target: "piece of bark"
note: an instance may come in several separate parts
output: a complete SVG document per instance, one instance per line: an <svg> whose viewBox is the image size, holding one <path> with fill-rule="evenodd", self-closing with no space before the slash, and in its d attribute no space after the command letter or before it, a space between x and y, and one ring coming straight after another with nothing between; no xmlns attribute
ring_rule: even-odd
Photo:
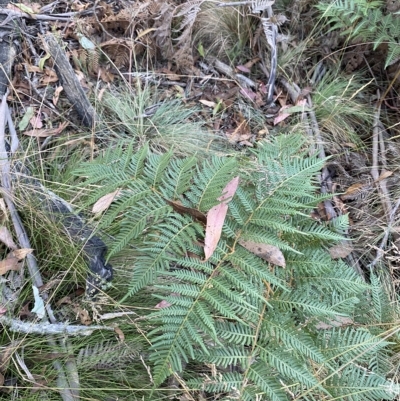
<svg viewBox="0 0 400 401"><path fill-rule="evenodd" d="M59 79L67 97L79 115L82 119L83 124L89 127L92 127L95 121L96 114L76 76L74 71L63 49L60 45L56 37L51 33L47 33L44 37L44 43L47 49L46 49L54 60L54 66Z"/></svg>
<svg viewBox="0 0 400 401"><path fill-rule="evenodd" d="M9 80L11 75L11 69L16 53L15 48L12 43L12 40L8 38L10 28L6 26L1 26L0 29L0 66L1 64L0 73L0 99L6 92L7 88L9 84ZM0 8L6 8L10 0L0 0ZM6 16L0 15L0 23L5 20Z"/></svg>

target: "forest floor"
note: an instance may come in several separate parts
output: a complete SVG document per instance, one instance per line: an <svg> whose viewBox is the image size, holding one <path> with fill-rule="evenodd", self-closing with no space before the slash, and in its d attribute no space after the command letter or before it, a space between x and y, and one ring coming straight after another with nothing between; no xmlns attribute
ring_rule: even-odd
<svg viewBox="0 0 400 401"><path fill-rule="evenodd" d="M178 155L239 155L244 160L262 143L279 134L303 134L310 146L323 158L328 157L318 185L321 193L333 194L330 203L321 202L310 216L317 222L328 222L338 216L349 214L348 241L329 249L332 259L342 258L367 280L371 268L378 267L386 272L386 283L394 300L397 296L400 283L400 186L400 65L399 36L391 29L370 32L367 39L354 33L357 27L374 24L367 9L363 20L349 17L353 25L346 29L329 12L329 7L309 1L246 1L242 2L158 0L139 1L109 0L28 1L13 3L2 0L0 6L2 49L10 56L2 65L0 122L10 127L1 136L0 152L8 158L21 161L26 175L36 177L29 184L54 192L84 215L91 226L99 225L99 217L110 205L116 194L108 194L90 205L89 193L74 172L81 163L93 161L108 149L133 146L136 150L148 142L154 152L161 154L172 149ZM141 392L126 395L133 386L129 378L133 371L140 371L138 389L152 383L151 370L139 349L141 309L119 303L127 291L126 261L117 255L110 261L114 267L113 289L92 301L83 301L87 268L85 260L68 237L60 235L57 225L35 206L29 206L29 196L22 191L13 201L22 212L22 234L15 225L9 203L0 198L1 218L0 242L4 260L0 262L0 272L11 285L2 295L3 332L0 356L0 399L129 400L141 399ZM16 321L28 324L49 312L29 285L22 283L21 265L27 263L30 275L40 274L29 264L36 260L41 276L36 285L54 307L54 325L60 323L60 333L70 324L79 329L81 334L101 333L88 342L69 344L49 336L30 338L23 325L12 332ZM72 353L82 366L93 364L90 373L79 373L88 393L80 398L73 390L63 394L63 370L73 369L70 361ZM370 10L400 29L400 2L388 1ZM168 395L156 395L153 399L192 399L183 382L175 377L167 383ZM349 4L343 15L355 15ZM107 246L113 233L103 234ZM2 163L2 176L10 165ZM163 308L158 303L153 300L153 308ZM115 324L103 328L111 318ZM120 330L125 323L133 328Z"/></svg>

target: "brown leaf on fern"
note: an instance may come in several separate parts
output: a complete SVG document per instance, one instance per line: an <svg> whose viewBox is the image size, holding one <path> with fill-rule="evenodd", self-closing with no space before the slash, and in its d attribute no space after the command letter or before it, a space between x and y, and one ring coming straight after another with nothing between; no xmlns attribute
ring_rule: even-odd
<svg viewBox="0 0 400 401"><path fill-rule="evenodd" d="M174 201L166 200L166 201L174 210L175 211L182 215L186 215L185 214L189 215L193 217L197 220L204 224L206 224L207 220L207 217L203 213L196 209L183 206L179 201Z"/></svg>
<svg viewBox="0 0 400 401"><path fill-rule="evenodd" d="M238 243L252 253L269 262L275 265L286 268L286 262L283 254L279 248L275 246L267 244L254 242L252 241L239 240Z"/></svg>
<svg viewBox="0 0 400 401"><path fill-rule="evenodd" d="M207 223L206 227L204 251L205 255L205 260L208 260L212 255L215 250L221 236L223 226L227 212L228 208L228 204L236 192L239 184L239 177L236 177L230 181L222 191L223 195L217 199L222 202L212 208L211 208L207 215Z"/></svg>

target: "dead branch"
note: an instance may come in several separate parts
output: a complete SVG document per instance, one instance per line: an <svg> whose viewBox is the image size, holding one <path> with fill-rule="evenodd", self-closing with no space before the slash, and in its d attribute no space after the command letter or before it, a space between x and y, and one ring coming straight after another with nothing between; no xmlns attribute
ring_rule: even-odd
<svg viewBox="0 0 400 401"><path fill-rule="evenodd" d="M56 71L68 99L82 119L82 122L89 127L93 127L96 118L96 114L94 109L90 103L78 80L72 67L70 64L65 52L58 42L57 38L51 33L47 33L44 38L44 44L54 61Z"/></svg>
<svg viewBox="0 0 400 401"><path fill-rule="evenodd" d="M44 14L37 14L31 13L33 14L26 13L22 11L12 10L4 8L0 8L0 14L8 16L0 23L0 27L5 25L12 20L19 18L32 19L30 20L53 21L66 21L64 22L70 21L72 17L84 14L81 12L74 12L48 15ZM87 10L85 13L89 15L92 11Z"/></svg>
<svg viewBox="0 0 400 401"><path fill-rule="evenodd" d="M13 332L28 334L51 335L80 336L87 336L92 334L96 330L103 330L114 331L114 327L95 325L91 326L77 325L73 325L61 323L49 323L51 322L35 323L26 321L22 321L18 319L13 319L4 315L0 317L0 322L7 327Z"/></svg>
<svg viewBox="0 0 400 401"><path fill-rule="evenodd" d="M239 82L241 86L246 87L256 87L256 84L250 79L241 74L236 74L234 70L229 66L226 64L215 58L214 57L211 61L216 70L217 70L221 73Z"/></svg>

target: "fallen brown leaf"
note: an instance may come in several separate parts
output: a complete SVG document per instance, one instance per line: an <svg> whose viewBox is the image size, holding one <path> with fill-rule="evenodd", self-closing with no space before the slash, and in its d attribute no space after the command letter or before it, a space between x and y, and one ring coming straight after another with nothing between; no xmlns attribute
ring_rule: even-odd
<svg viewBox="0 0 400 401"><path fill-rule="evenodd" d="M22 249L17 249L12 252L11 251L12 256L20 260L24 259L26 256L27 255L32 253L33 251L33 249L27 248L20 248Z"/></svg>
<svg viewBox="0 0 400 401"><path fill-rule="evenodd" d="M11 343L1 348L0 357L0 373L5 374L8 368L10 361L11 357L18 347L22 342L20 341L12 341Z"/></svg>
<svg viewBox="0 0 400 401"><path fill-rule="evenodd" d="M125 338L125 336L123 332L119 327L115 327L114 330L116 334L117 334L120 341L123 342L124 342Z"/></svg>
<svg viewBox="0 0 400 401"><path fill-rule="evenodd" d="M103 196L93 205L92 209L92 213L96 214L104 211L109 208L111 204L121 192L121 191L122 190L118 189L117 190L111 193L107 194Z"/></svg>
<svg viewBox="0 0 400 401"><path fill-rule="evenodd" d="M285 268L286 266L286 262L283 254L279 248L275 246L267 244L258 243L251 241L239 240L238 243L252 253L269 262L275 265Z"/></svg>
<svg viewBox="0 0 400 401"><path fill-rule="evenodd" d="M236 70L242 72L246 73L250 73L251 72L249 68L247 66L243 65L237 65L236 68Z"/></svg>
<svg viewBox="0 0 400 401"><path fill-rule="evenodd" d="M176 201L171 201L166 199L166 202L177 212L182 215L187 214L193 217L197 220L205 224L206 224L207 219L206 215L196 209L183 206L180 202Z"/></svg>
<svg viewBox="0 0 400 401"><path fill-rule="evenodd" d="M104 68L100 68L100 78L101 78L103 82L110 83L108 82L113 82L115 75L113 74L108 70Z"/></svg>
<svg viewBox="0 0 400 401"><path fill-rule="evenodd" d="M388 171L386 170L382 172L377 181L379 182L380 181L385 180L383 179L387 178L393 174L393 171Z"/></svg>
<svg viewBox="0 0 400 401"><path fill-rule="evenodd" d="M43 75L39 82L40 82L40 86L45 86L51 83L57 82L58 81L58 77L55 71L50 69L46 67Z"/></svg>
<svg viewBox="0 0 400 401"><path fill-rule="evenodd" d="M18 247L13 240L12 236L7 227L3 226L1 227L0 228L0 241L4 243L7 247L13 250L16 250Z"/></svg>
<svg viewBox="0 0 400 401"><path fill-rule="evenodd" d="M222 191L223 195L217 199L222 202L212 208L211 208L207 215L207 222L206 226L204 251L205 255L205 261L209 259L212 255L219 241L222 231L223 226L228 208L228 204L234 195L238 187L239 183L239 177L236 177L230 181Z"/></svg>
<svg viewBox="0 0 400 401"><path fill-rule="evenodd" d="M8 254L5 259L1 260L0 263L0 275L5 275L8 271L12 270L16 271L20 270L22 264L21 260L25 258L26 255L32 252L32 249L18 249L8 253Z"/></svg>
<svg viewBox="0 0 400 401"><path fill-rule="evenodd" d="M202 99L200 99L199 102L208 107L214 108L216 105L216 103L215 102Z"/></svg>
<svg viewBox="0 0 400 401"><path fill-rule="evenodd" d="M156 309L161 309L170 307L172 304L165 300L163 300L156 305L155 306Z"/></svg>
<svg viewBox="0 0 400 401"><path fill-rule="evenodd" d="M349 200L357 198L366 186L365 184L361 183L355 183L347 188L347 189L343 195L341 195L341 199L344 200Z"/></svg>
<svg viewBox="0 0 400 401"><path fill-rule="evenodd" d="M344 257L346 257L354 250L352 246L348 243L343 242L332 247L329 250L332 259L346 258Z"/></svg>
<svg viewBox="0 0 400 401"><path fill-rule="evenodd" d="M31 125L34 129L41 129L43 127L43 123L41 119L40 114L38 111L29 121Z"/></svg>
<svg viewBox="0 0 400 401"><path fill-rule="evenodd" d="M79 317L80 321L83 325L89 325L93 322L92 321L89 314L87 310L82 308L78 306L77 305L75 309Z"/></svg>
<svg viewBox="0 0 400 401"><path fill-rule="evenodd" d="M69 122L64 122L60 124L58 128L40 129L35 129L27 131L24 131L23 134L28 136L35 137L43 137L43 138L55 135L59 135L69 124Z"/></svg>
<svg viewBox="0 0 400 401"><path fill-rule="evenodd" d="M59 98L60 95L63 89L63 87L62 86L58 86L54 92L52 102L53 100L53 104L56 106L58 102Z"/></svg>

